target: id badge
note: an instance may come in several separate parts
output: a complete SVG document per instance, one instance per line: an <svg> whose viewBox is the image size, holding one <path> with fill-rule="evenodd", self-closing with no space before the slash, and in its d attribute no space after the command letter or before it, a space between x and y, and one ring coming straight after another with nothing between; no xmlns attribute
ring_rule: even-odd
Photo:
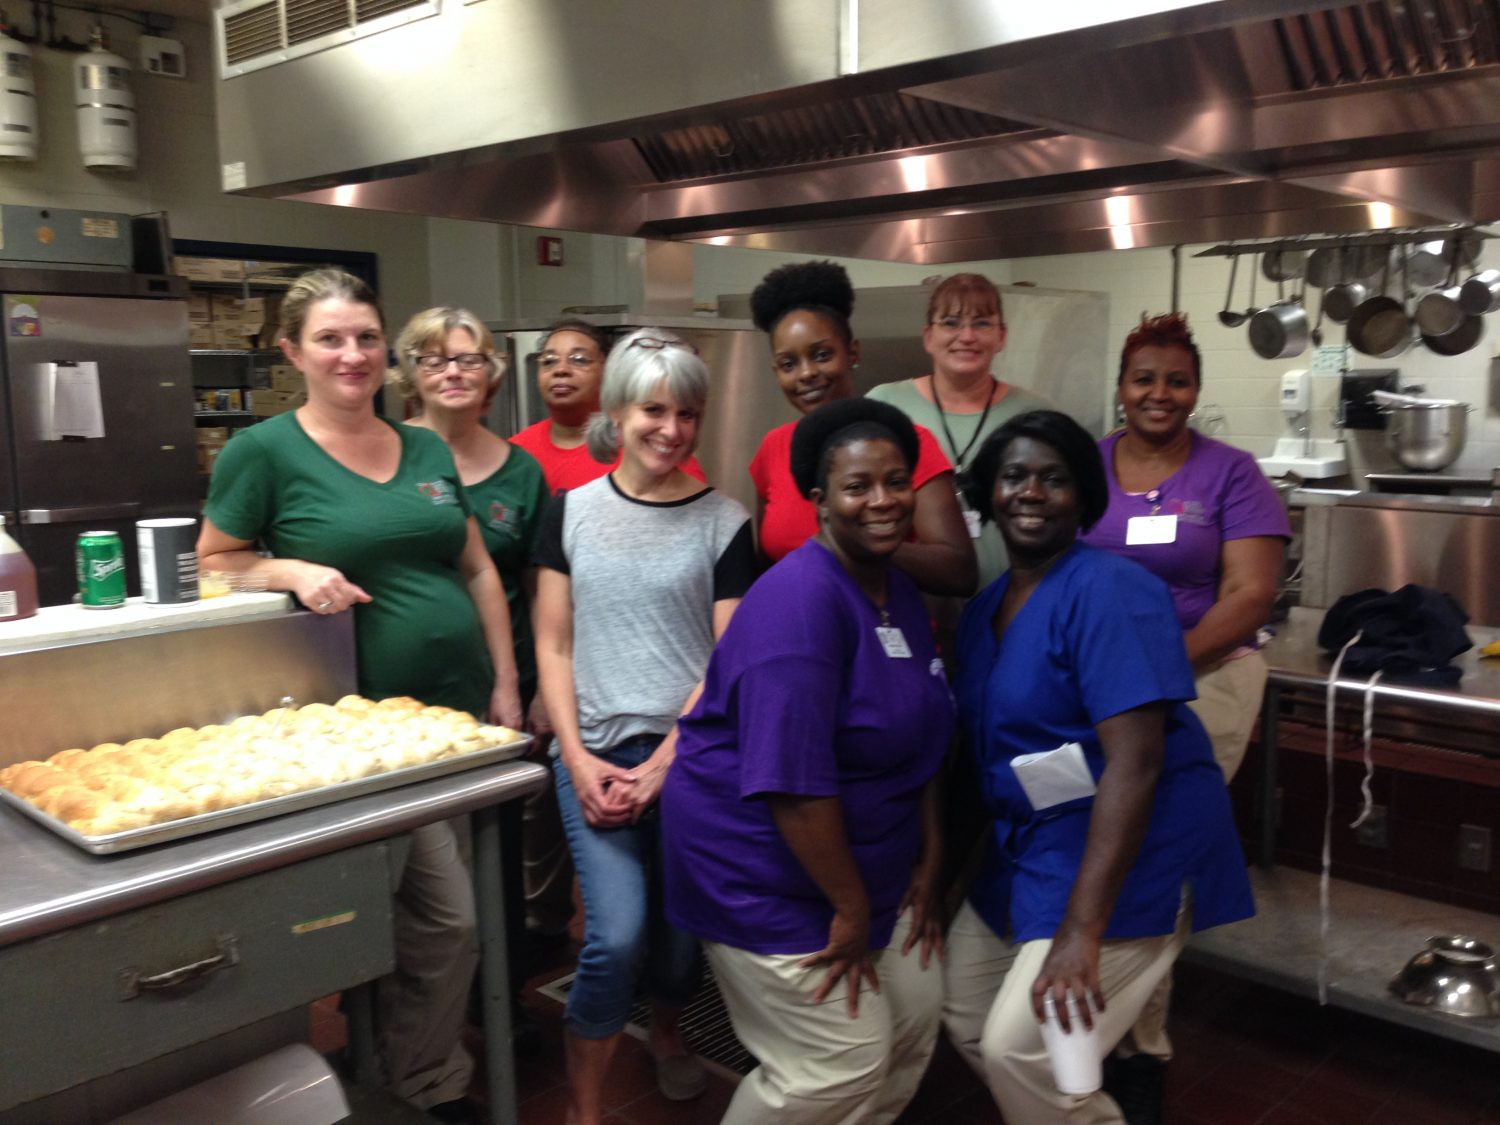
<svg viewBox="0 0 1500 1125"><path fill-rule="evenodd" d="M964 509L962 513L969 537L976 540L980 538L981 532L981 517L979 512L971 509Z"/></svg>
<svg viewBox="0 0 1500 1125"><path fill-rule="evenodd" d="M1168 544L1176 542L1177 514L1138 516L1127 519L1126 545L1144 545Z"/></svg>
<svg viewBox="0 0 1500 1125"><path fill-rule="evenodd" d="M876 626L877 636L885 653L888 658L910 658L912 654L901 629L895 626Z"/></svg>

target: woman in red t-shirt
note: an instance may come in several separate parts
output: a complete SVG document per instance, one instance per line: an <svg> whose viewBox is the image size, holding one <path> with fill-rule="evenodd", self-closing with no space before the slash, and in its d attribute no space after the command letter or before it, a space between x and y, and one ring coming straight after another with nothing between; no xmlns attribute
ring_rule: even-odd
<svg viewBox="0 0 1500 1125"><path fill-rule="evenodd" d="M770 335L773 369L784 396L804 415L825 403L854 396L853 369L858 365L859 347L849 325L855 295L845 269L831 261L791 263L770 272L751 295L751 312L756 325ZM978 583L975 556L955 494L950 463L932 434L918 425L919 455L913 482L917 492L912 538L895 551L894 562L928 594L969 597ZM801 494L790 475L789 456L793 422L769 431L749 465L758 496L756 525L759 550L770 563L778 560L818 532L817 508Z"/></svg>

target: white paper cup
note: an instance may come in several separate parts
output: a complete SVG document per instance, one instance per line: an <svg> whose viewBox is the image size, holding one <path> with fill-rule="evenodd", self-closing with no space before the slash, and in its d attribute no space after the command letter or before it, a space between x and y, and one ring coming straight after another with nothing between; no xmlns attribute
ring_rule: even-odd
<svg viewBox="0 0 1500 1125"><path fill-rule="evenodd" d="M1097 1029L1086 1028L1081 1020L1079 999L1069 992L1067 999L1070 1032L1064 1032L1059 1022L1051 993L1044 997L1045 1019L1041 1026L1042 1037L1048 1053L1057 1089L1064 1094L1089 1094L1099 1090L1102 1084L1102 1058L1099 1046Z"/></svg>

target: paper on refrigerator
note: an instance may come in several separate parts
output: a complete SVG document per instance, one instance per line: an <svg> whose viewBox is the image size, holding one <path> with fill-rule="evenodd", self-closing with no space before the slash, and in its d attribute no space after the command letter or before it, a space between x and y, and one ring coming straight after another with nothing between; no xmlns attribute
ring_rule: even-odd
<svg viewBox="0 0 1500 1125"><path fill-rule="evenodd" d="M37 376L37 405L40 416L37 420L37 432L41 440L54 441L70 438L103 438L105 434L97 363L91 361L38 364L34 369Z"/></svg>

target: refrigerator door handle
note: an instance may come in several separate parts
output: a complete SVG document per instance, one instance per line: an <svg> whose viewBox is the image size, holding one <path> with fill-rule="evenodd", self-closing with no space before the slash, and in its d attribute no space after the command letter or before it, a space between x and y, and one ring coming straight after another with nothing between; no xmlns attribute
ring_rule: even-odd
<svg viewBox="0 0 1500 1125"><path fill-rule="evenodd" d="M124 519L138 516L141 505L136 502L92 506L59 508L23 509L19 512L21 524L55 524Z"/></svg>

